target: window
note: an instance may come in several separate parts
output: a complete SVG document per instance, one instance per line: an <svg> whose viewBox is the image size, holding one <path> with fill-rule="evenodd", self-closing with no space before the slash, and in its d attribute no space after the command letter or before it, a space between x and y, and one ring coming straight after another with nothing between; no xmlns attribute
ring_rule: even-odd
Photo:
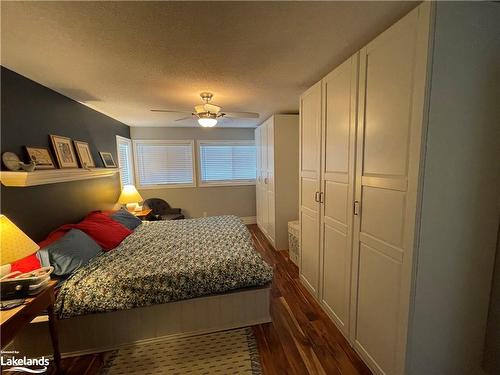
<svg viewBox="0 0 500 375"><path fill-rule="evenodd" d="M174 141L144 141L134 141L134 146L135 162L138 186L142 188L153 187L181 187L194 186L193 157L194 144L192 140Z"/></svg>
<svg viewBox="0 0 500 375"><path fill-rule="evenodd" d="M256 173L256 151L254 141L199 141L199 150L200 182L201 186L214 185L246 185L255 183Z"/></svg>
<svg viewBox="0 0 500 375"><path fill-rule="evenodd" d="M134 183L133 161L132 152L132 144L130 139L119 136L116 136L117 148L118 162L120 174L120 180L122 186L127 185L133 185Z"/></svg>

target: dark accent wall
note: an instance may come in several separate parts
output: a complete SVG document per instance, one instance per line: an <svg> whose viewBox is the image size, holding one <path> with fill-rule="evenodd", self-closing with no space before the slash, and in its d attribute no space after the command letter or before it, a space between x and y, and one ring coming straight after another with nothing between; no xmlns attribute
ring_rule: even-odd
<svg viewBox="0 0 500 375"><path fill-rule="evenodd" d="M89 143L97 167L104 167L98 151L108 151L112 153L116 162L116 134L130 138L130 128L124 124L58 93L4 67L1 67L1 152L9 151L17 153L21 158L26 159L24 145L50 147L49 134L56 134ZM0 211L6 215L33 239L39 241L52 230L63 224L78 221L90 210L109 209L116 203L120 190L119 175L112 177L28 187L9 187L1 186L0 197Z"/></svg>

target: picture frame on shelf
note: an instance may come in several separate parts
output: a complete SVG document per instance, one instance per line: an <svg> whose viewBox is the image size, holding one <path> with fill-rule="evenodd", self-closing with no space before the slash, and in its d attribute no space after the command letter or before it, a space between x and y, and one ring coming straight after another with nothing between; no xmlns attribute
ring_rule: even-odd
<svg viewBox="0 0 500 375"><path fill-rule="evenodd" d="M95 163L92 156L89 145L88 143L83 141L73 140L74 145L79 161L81 167L84 168L95 168Z"/></svg>
<svg viewBox="0 0 500 375"><path fill-rule="evenodd" d="M48 147L25 146L26 153L28 154L29 160L35 162L35 170L56 169L56 166L53 159L50 151Z"/></svg>
<svg viewBox="0 0 500 375"><path fill-rule="evenodd" d="M73 148L72 141L70 138L62 136L54 135L50 135L51 142L53 147L57 162L58 162L59 168L78 168L78 164L75 152Z"/></svg>
<svg viewBox="0 0 500 375"><path fill-rule="evenodd" d="M104 164L105 168L117 168L117 166L115 162L111 153L109 152L99 152L100 155Z"/></svg>

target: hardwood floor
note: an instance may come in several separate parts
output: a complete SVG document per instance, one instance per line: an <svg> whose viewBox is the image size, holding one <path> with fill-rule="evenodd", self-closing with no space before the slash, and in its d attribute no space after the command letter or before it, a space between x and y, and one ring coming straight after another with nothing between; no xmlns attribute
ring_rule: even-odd
<svg viewBox="0 0 500 375"><path fill-rule="evenodd" d="M276 252L256 225L249 225L255 246L268 263L272 265L275 271L272 288L271 309L272 323L254 326L253 330L258 344L264 375L287 375L292 374L303 375L324 374L331 375L372 374L317 303L299 281L298 269L289 259L286 252ZM108 353L103 353L63 359L62 364L64 374L92 375L99 374ZM56 374L52 368L46 374Z"/></svg>
<svg viewBox="0 0 500 375"><path fill-rule="evenodd" d="M275 251L256 225L249 225L256 249L260 252L267 262L273 265L275 273L272 287L271 314L273 322L268 324L254 326L253 330L258 343L264 374L326 374L330 375L339 374L372 374L328 317L309 293L299 282L298 269L289 259L286 251L281 252Z"/></svg>

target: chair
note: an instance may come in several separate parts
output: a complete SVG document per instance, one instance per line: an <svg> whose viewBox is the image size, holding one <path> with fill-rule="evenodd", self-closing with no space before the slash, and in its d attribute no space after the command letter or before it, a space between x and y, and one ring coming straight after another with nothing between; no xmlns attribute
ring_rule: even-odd
<svg viewBox="0 0 500 375"><path fill-rule="evenodd" d="M179 220L185 218L180 208L172 208L165 200L158 198L150 198L145 200L143 205L147 208L152 210L150 214L145 219L151 221L166 220Z"/></svg>

